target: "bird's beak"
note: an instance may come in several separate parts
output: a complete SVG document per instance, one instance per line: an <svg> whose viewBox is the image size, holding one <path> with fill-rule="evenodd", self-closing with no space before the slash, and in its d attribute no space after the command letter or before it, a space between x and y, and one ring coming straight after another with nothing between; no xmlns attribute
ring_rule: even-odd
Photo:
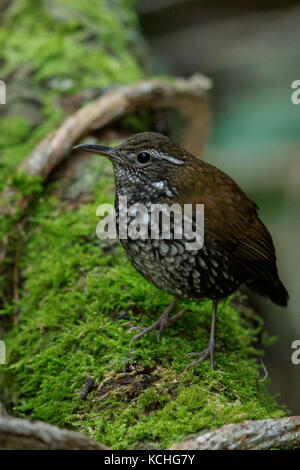
<svg viewBox="0 0 300 470"><path fill-rule="evenodd" d="M118 160L114 147L105 146L99 145L85 144L81 144L73 147L73 150L81 150L94 154L108 157L109 159L113 161Z"/></svg>

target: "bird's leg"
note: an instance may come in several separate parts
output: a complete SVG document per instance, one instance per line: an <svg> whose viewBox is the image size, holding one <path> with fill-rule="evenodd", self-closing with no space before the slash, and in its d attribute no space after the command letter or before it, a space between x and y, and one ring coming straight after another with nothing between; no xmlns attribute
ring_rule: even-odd
<svg viewBox="0 0 300 470"><path fill-rule="evenodd" d="M169 321L172 322L170 321L174 321L181 317L186 313L188 312L188 309L184 309L182 310L176 314L171 317L170 317Z"/></svg>
<svg viewBox="0 0 300 470"><path fill-rule="evenodd" d="M186 355L190 357L196 356L200 356L199 359L194 361L187 366L185 370L186 371L190 368L203 362L209 358L210 360L210 364L212 371L214 368L214 363L213 365L214 360L215 340L215 328L217 311L217 307L218 301L213 299L212 316L211 329L210 340L209 340L207 348L203 351L199 353L190 353Z"/></svg>
<svg viewBox="0 0 300 470"><path fill-rule="evenodd" d="M176 314L170 318L169 316L176 306L177 300L175 297L166 309L156 322L154 322L151 326L147 327L132 327L129 331L141 330L141 332L132 337L131 342L130 340L129 347L134 342L150 332L157 329L157 334L158 338L166 326L168 326L169 322L177 319L185 313L186 313L187 309L181 311Z"/></svg>

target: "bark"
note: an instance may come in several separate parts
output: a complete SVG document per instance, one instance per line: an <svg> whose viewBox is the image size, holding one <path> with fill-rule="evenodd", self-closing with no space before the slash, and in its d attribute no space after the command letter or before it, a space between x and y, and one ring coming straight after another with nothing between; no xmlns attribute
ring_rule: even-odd
<svg viewBox="0 0 300 470"><path fill-rule="evenodd" d="M294 416L275 419L271 419L252 421L246 421L242 423L225 425L220 428L210 432L205 433L195 437L186 439L172 446L171 449L176 450L265 450L273 448L296 447L300 447L300 416Z"/></svg>
<svg viewBox="0 0 300 470"><path fill-rule="evenodd" d="M29 450L105 450L106 447L93 441L90 439L78 433L65 430L59 428L42 422L32 422L26 419L21 419L10 417L0 417L0 449Z"/></svg>

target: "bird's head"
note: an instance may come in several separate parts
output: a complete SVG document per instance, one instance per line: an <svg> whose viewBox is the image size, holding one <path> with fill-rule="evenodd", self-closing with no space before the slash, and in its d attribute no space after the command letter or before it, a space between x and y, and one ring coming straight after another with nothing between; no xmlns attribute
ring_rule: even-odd
<svg viewBox="0 0 300 470"><path fill-rule="evenodd" d="M178 184L184 181L184 176L188 168L190 161L195 158L173 141L160 133L148 132L133 135L124 141L119 145L115 147L111 147L99 145L88 145L84 144L78 145L73 148L83 150L106 157L113 163L117 189L125 194L131 190L139 191L142 198L144 193L152 192L153 196L159 196L172 197L178 189Z"/></svg>

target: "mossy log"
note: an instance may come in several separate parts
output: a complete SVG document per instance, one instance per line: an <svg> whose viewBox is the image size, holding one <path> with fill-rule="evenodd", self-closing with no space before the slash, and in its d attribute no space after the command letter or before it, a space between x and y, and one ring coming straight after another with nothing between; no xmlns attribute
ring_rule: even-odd
<svg viewBox="0 0 300 470"><path fill-rule="evenodd" d="M3 72L15 94L14 99L8 97L8 105L2 120L5 132L0 135L3 168L0 184L2 190L9 185L16 198L6 201L8 212L2 211L1 228L3 247L1 282L2 292L1 323L8 354L6 366L1 366L1 398L10 414L39 420L82 433L111 448L166 448L189 434L220 427L225 424L283 416L287 414L266 391L266 379L261 377L260 352L254 346L261 335L262 323L239 294L220 304L217 332L216 370L212 372L207 363L184 374L188 359L184 354L202 349L206 345L209 333L211 302L180 302L179 308L189 308L189 313L170 326L158 343L154 332L129 351L130 327L150 324L170 302L170 298L148 283L132 268L117 241L100 241L95 235L96 209L99 204L113 201L113 179L110 164L87 155L71 155L57 167L53 165L46 184L26 172L13 172L43 139L60 124L87 102L107 92L106 87L129 84L146 76L144 60L136 45L140 37L133 7L130 1L91 0L84 3L78 0L51 1L45 11L44 1L16 1L7 10L0 36L0 45L6 41ZM103 128L100 123L89 132L93 138L110 143L139 130L164 130L171 133L183 121L163 110L153 111L148 102L118 115ZM199 108L198 120L187 126L185 145L192 141L191 128L199 130L197 122L207 122L206 110ZM30 195L30 206L22 203ZM9 212L14 202L16 210ZM66 158L69 147L62 154Z"/></svg>

